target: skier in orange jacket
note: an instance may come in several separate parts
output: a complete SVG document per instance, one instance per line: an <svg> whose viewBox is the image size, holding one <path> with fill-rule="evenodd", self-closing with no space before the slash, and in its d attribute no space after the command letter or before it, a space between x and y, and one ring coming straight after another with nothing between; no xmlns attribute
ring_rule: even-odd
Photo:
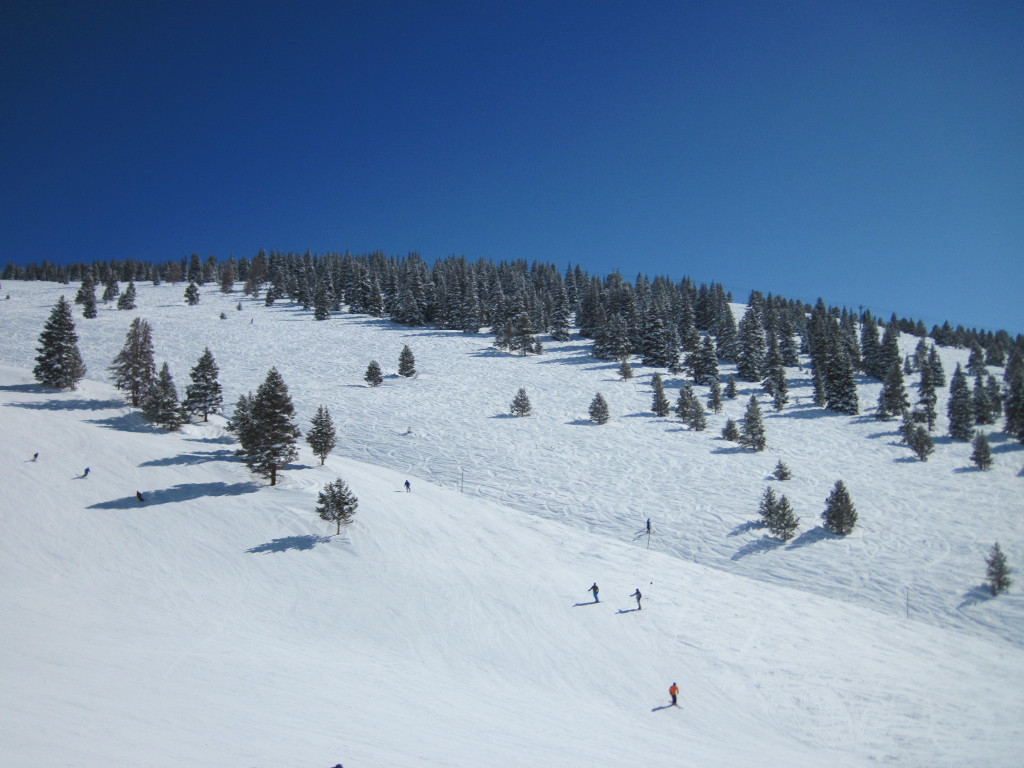
<svg viewBox="0 0 1024 768"><path fill-rule="evenodd" d="M679 690L677 685L674 681L668 690L670 694L672 699L672 706L678 706L677 701L677 697Z"/></svg>

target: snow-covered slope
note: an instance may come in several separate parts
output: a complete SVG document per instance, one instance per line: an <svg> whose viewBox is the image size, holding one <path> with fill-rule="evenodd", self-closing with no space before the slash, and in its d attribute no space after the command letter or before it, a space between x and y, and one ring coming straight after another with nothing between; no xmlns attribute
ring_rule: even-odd
<svg viewBox="0 0 1024 768"><path fill-rule="evenodd" d="M747 395L730 402L702 434L649 414L649 370L624 383L581 342L547 342L545 356L524 358L493 352L488 337L410 328L348 314L317 324L308 313L206 290L198 307L184 307L181 286L140 286L137 312L102 309L97 320L75 318L89 374L76 393L57 393L37 386L30 377L38 334L57 297L74 286L5 282L0 303L0 458L5 474L0 545L0 760L4 765L493 766L921 765L1017 766L1024 737L1024 606L1016 588L994 600L981 589L986 551L997 538L1013 566L1024 562L1019 444L993 437L996 467L986 474L970 469L969 446L941 440L927 464L896 443L893 424L827 414L809 404L808 382L792 370L790 408L767 416L768 452L744 453L717 437L726 416L740 417ZM320 402L331 408L341 441L324 468L307 450L272 489L238 464L220 418L169 435L146 424L103 380L134 316L152 323L158 361L167 360L180 388L206 345L217 359L228 403L257 386L274 364L288 383L303 429ZM796 541L776 546L750 525L769 474L780 457L795 478L774 486L789 497L803 522ZM316 491L340 474L361 499L356 521L342 538L314 514ZM817 528L826 495L842 477L861 516L853 536L834 539ZM414 351L419 376L368 389L361 377L371 358L393 373L403 343ZM597 390L609 400L614 419L603 427L585 422L586 408ZM504 415L518 386L527 387L536 415L518 420ZM680 684L682 710L663 709L673 680ZM863 381L862 408L875 402L879 385ZM943 349L947 373L967 354ZM591 605L587 586L598 581L603 602ZM638 586L645 595L642 612L627 596ZM634 538L649 516L654 536Z"/></svg>

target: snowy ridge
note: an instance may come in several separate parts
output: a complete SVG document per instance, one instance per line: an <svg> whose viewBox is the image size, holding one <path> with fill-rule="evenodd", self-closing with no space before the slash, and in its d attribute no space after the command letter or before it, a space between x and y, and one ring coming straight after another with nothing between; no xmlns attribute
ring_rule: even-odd
<svg viewBox="0 0 1024 768"><path fill-rule="evenodd" d="M649 370L624 383L580 341L545 342L546 355L522 359L491 350L488 337L402 327L349 314L320 323L288 304L271 307L206 287L198 307L184 307L181 286L139 286L139 310L75 319L88 374L76 393L58 393L35 385L30 374L40 327L65 286L6 282L0 308L0 452L8 480L0 507L10 532L0 540L3 687L0 750L5 765L500 765L868 765L1017 765L1024 729L1024 611L1018 587L992 601L981 589L986 549L998 538L1012 566L1024 568L1019 502L1021 445L992 436L996 467L986 474L970 469L970 446L937 439L936 453L923 464L870 414L880 384L861 381L861 417L832 416L810 405L809 384L791 369L791 406L779 416L765 409L769 448L763 455L741 451L717 437L726 416L740 416L749 391L713 415L704 434L649 414ZM171 435L146 424L104 380L134 316L152 323L158 363L167 359L180 389L206 345L216 357L227 404L257 385L275 364L288 384L303 430L320 402L330 407L341 440L324 468L308 449L272 489L238 463L220 417ZM780 457L793 469L793 480L772 485L789 497L802 524L793 543L774 545L752 526L759 496ZM340 474L361 500L353 525L341 538L313 512L317 490ZM826 495L839 477L848 485L861 518L853 535L841 540L816 530ZM369 389L360 378L371 357L392 375L403 343L412 347L420 375ZM598 390L609 400L613 420L602 427L586 422L586 406ZM524 420L505 416L517 387L527 387L536 415ZM671 681L680 682L682 711L664 710ZM648 516L655 525L650 547L634 537ZM966 351L941 349L948 376ZM586 588L597 579L603 602L592 606ZM646 596L640 613L628 596L638 586ZM664 377L672 400L680 380Z"/></svg>

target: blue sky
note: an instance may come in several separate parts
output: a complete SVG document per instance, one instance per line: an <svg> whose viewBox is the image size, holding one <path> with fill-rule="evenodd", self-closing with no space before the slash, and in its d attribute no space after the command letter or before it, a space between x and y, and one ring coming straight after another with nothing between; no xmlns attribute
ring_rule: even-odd
<svg viewBox="0 0 1024 768"><path fill-rule="evenodd" d="M407 254L580 264L591 273L658 274L719 282L743 300L751 289L925 320L1024 333L1024 3L1016 2L551 2L163 2L2 0L0 9L0 263L128 258L167 260L191 255L251 256L260 248L297 251Z"/></svg>

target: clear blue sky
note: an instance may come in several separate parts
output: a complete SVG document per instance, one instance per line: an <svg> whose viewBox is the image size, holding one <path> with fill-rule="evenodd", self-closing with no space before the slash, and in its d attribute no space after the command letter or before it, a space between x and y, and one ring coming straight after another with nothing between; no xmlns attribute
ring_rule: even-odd
<svg viewBox="0 0 1024 768"><path fill-rule="evenodd" d="M658 274L721 282L741 300L753 289L925 320L1024 333L1024 2L653 1L259 2L0 0L0 263L133 258L163 260L191 255L251 256L259 249L450 256L580 264L591 273Z"/></svg>

